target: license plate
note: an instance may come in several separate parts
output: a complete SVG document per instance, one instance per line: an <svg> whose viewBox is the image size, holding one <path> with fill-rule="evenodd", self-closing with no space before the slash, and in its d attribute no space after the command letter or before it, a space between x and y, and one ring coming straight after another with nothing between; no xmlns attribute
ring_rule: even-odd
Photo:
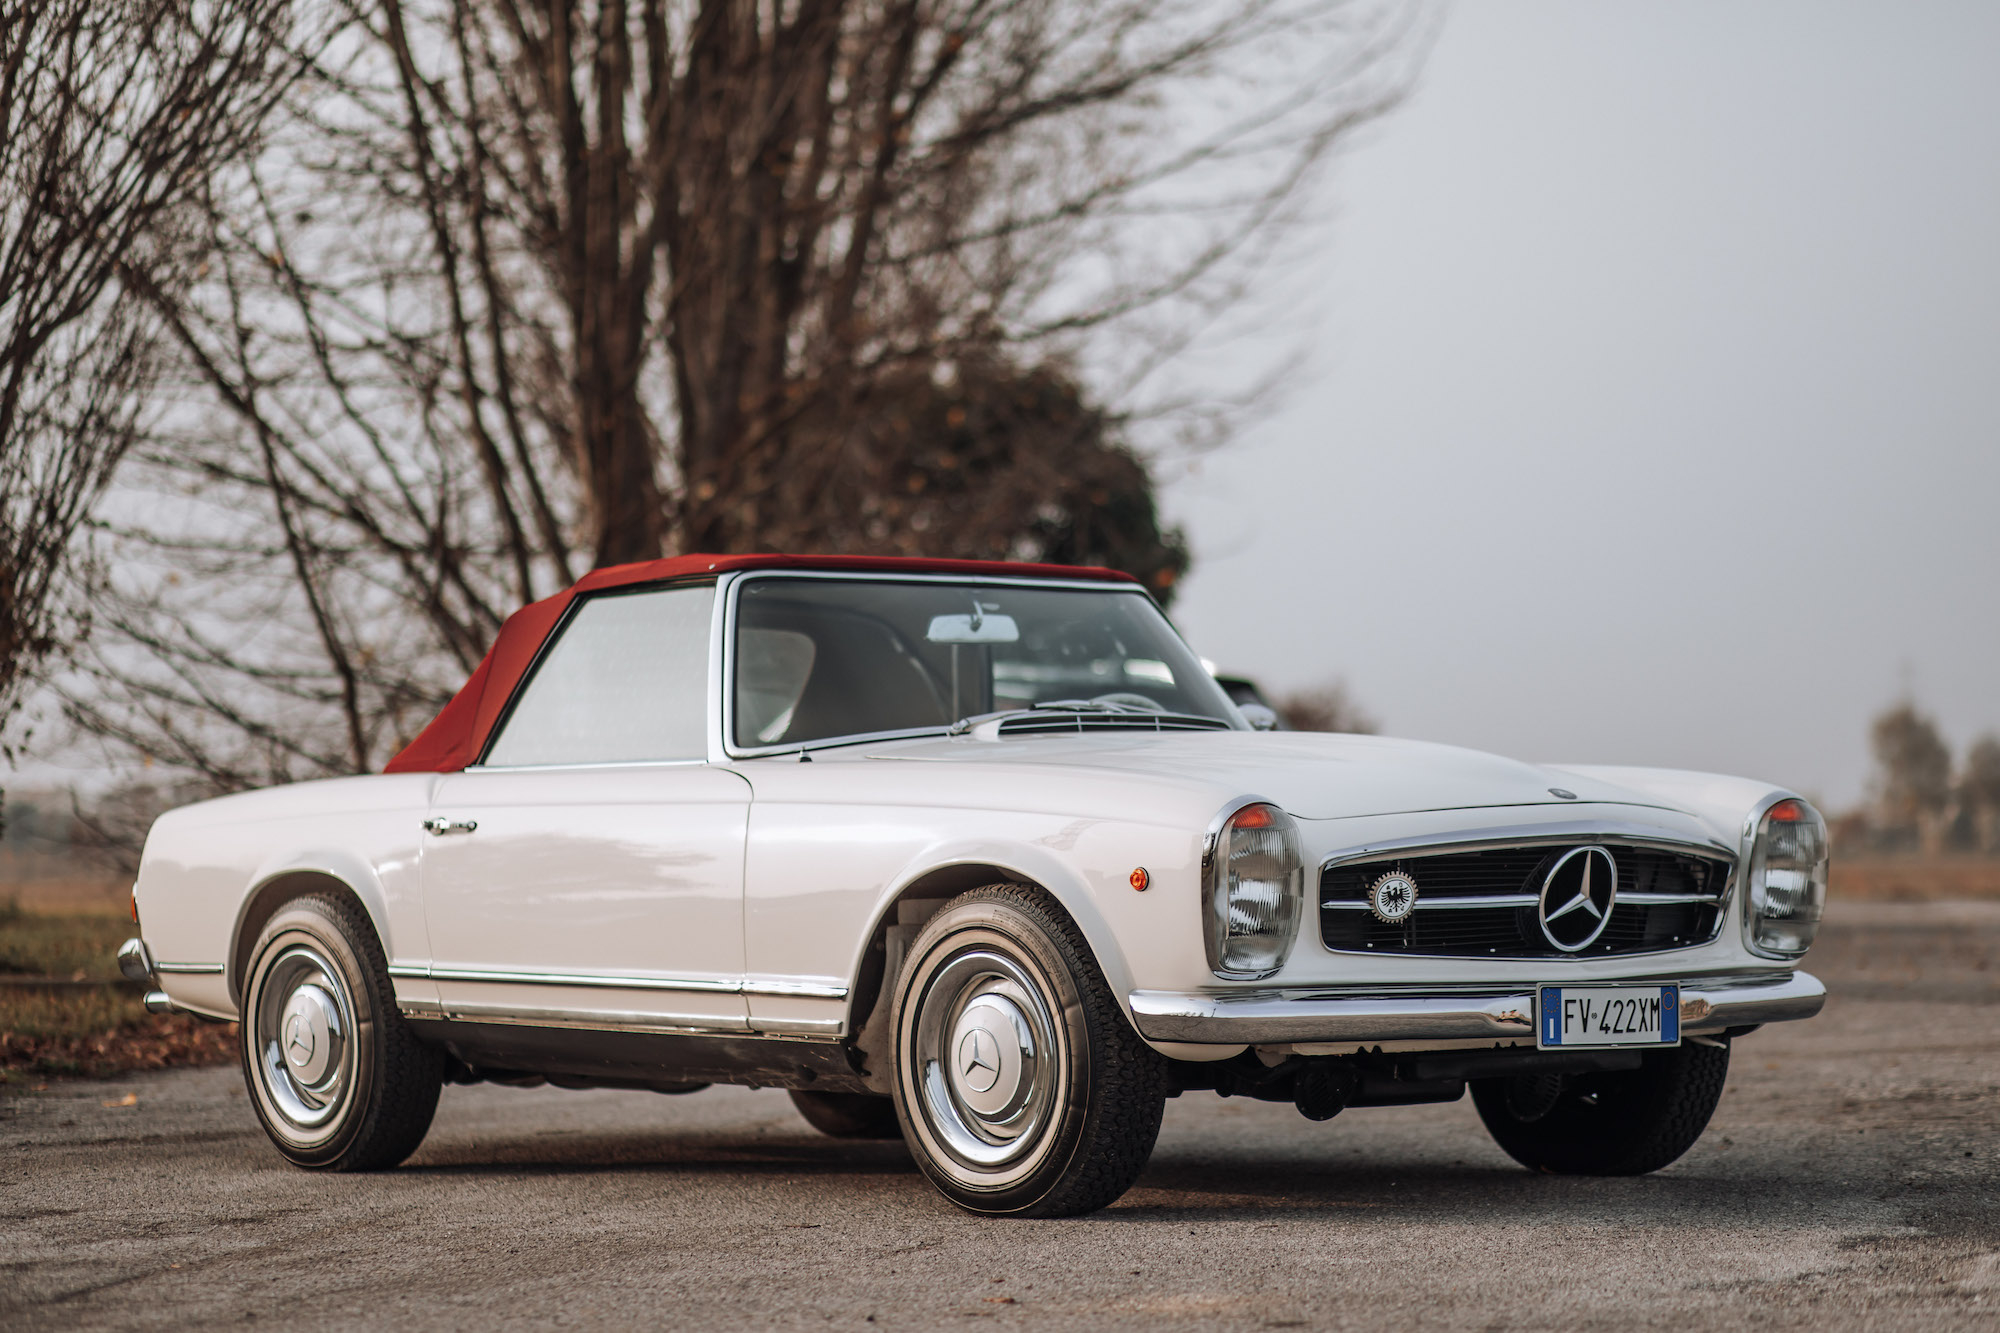
<svg viewBox="0 0 2000 1333"><path fill-rule="evenodd" d="M1677 1046L1679 1042L1679 987L1670 983L1633 986L1543 986L1539 988L1537 1043L1540 1049L1621 1046Z"/></svg>

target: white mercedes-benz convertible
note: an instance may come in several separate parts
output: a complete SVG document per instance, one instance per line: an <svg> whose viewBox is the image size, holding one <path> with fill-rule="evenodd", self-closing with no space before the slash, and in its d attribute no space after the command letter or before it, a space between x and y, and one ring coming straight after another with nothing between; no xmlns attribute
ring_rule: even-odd
<svg viewBox="0 0 2000 1333"><path fill-rule="evenodd" d="M900 1137L949 1199L982 1214L1071 1216L1115 1201L1146 1165L1169 1097L1197 1091L1291 1102L1308 1117L1471 1096L1499 1146L1530 1168L1591 1175L1646 1173L1677 1159L1700 1136L1721 1094L1732 1042L1765 1023L1816 1014L1825 989L1797 966L1820 920L1828 858L1823 821L1797 794L1748 780L1659 770L1539 767L1429 743L1258 729L1231 703L1139 584L1106 570L954 562L764 556L688 557L602 571L514 615L469 683L385 773L240 794L169 812L152 828L134 893L143 932L120 955L128 974L154 981L149 1006L239 1021L250 1101L282 1155L304 1168L384 1169L418 1148L445 1083L479 1081L690 1091L717 1081L787 1089L810 1123L833 1136Z"/></svg>

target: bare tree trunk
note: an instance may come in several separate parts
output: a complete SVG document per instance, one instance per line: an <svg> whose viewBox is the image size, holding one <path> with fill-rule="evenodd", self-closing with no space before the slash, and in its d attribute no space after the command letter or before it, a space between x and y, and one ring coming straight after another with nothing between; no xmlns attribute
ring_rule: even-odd
<svg viewBox="0 0 2000 1333"><path fill-rule="evenodd" d="M217 254L208 278L158 306L201 404L169 415L138 444L106 511L99 639L68 687L73 719L153 761L233 786L371 767L386 759L457 685L512 606L598 565L687 550L809 549L1107 560L1139 570L1164 594L1188 561L1178 535L1161 529L1133 423L1145 420L1151 371L1256 277L1333 145L1398 100L1414 48L1405 11L1365 0L1253 0L1223 9L1156 0L344 0L338 32L291 55L302 76L272 137L221 183L193 229ZM118 555L188 571L182 584L122 574Z"/></svg>

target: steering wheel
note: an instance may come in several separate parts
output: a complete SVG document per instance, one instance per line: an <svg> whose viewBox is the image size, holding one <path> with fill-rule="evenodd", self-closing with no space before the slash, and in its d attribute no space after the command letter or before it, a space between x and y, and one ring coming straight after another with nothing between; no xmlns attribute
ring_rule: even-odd
<svg viewBox="0 0 2000 1333"><path fill-rule="evenodd" d="M1090 702L1125 710L1158 714L1166 712L1166 708L1156 701L1144 695L1134 692L1113 692L1092 697Z"/></svg>

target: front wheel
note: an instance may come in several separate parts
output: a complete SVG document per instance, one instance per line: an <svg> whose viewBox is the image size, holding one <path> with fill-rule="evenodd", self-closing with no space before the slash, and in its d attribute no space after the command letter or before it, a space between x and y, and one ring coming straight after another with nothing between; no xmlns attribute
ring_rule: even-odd
<svg viewBox="0 0 2000 1333"><path fill-rule="evenodd" d="M1726 1041L1646 1052L1639 1070L1573 1075L1546 1074L1474 1081L1471 1086L1477 1111L1499 1146L1523 1166L1556 1174L1613 1176L1644 1174L1661 1169L1683 1155L1703 1134L1722 1094L1730 1057Z"/></svg>
<svg viewBox="0 0 2000 1333"><path fill-rule="evenodd" d="M382 950L368 919L355 904L329 895L311 895L283 904L264 927L254 947L243 992L240 1052L251 1100L271 1140L286 1159L303 1168L350 1171L395 1167L419 1146L433 1118L442 1083L442 1057L416 1039L398 1013Z"/></svg>
<svg viewBox="0 0 2000 1333"><path fill-rule="evenodd" d="M1147 1163L1161 1123L1165 1096L1164 1062L1139 1037L1109 991L1080 932L1044 892L1023 885L1001 884L966 892L933 916L914 941L894 995L895 1103L903 1132L921 1168L946 1197L974 1213L1038 1217L1075 1216L1104 1207L1128 1190Z"/></svg>

